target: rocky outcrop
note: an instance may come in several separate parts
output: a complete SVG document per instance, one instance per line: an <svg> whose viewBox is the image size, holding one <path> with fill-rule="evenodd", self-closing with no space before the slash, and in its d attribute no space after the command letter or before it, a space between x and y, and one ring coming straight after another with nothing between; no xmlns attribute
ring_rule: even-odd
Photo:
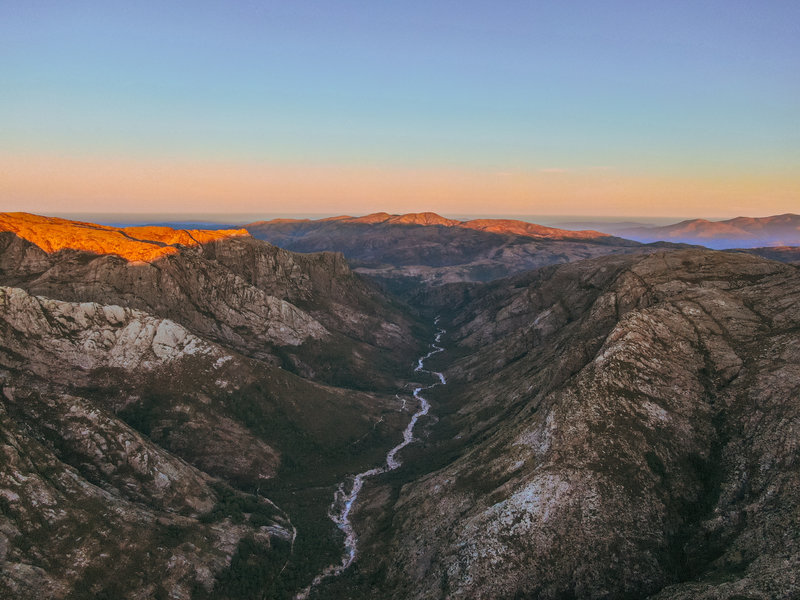
<svg viewBox="0 0 800 600"><path fill-rule="evenodd" d="M296 255L244 235L204 237L202 233L129 228L123 233L176 249L149 262L128 260L108 247L86 249L41 247L11 231L0 232L0 291L0 448L7 458L0 463L0 596L25 598L142 597L288 597L341 552L335 526L326 518L332 490L347 474L371 468L400 439L407 420L395 381L419 346L414 333L421 328L398 306L352 272L340 254ZM365 393L352 388L384 386L388 393ZM106 229L87 226L89 239ZM323 385L334 379L346 388Z"/></svg>
<svg viewBox="0 0 800 600"><path fill-rule="evenodd" d="M432 398L442 420L433 427L428 450L415 458L434 469L400 482L387 481L369 490L355 521L366 533L362 580L392 598L690 598L790 598L796 593L800 535L793 518L799 509L797 455L800 311L800 272L795 268L747 256L705 251L680 251L641 257L609 257L553 268L496 284L452 312L451 358L461 356L447 370L449 385ZM366 589L351 581L353 598Z"/></svg>
<svg viewBox="0 0 800 600"><path fill-rule="evenodd" d="M145 227L110 231L115 235L135 235L156 239L153 243L182 240L187 236L199 242L189 245L168 246L177 251L148 262L132 262L118 255L66 249L50 252L19 235L38 240L46 234L32 234L19 225L20 233L0 232L0 282L22 288L32 294L73 302L94 302L129 307L180 323L187 330L252 356L339 385L357 381L355 374L371 373L363 385L393 386L393 382L386 372L400 372L419 350L408 314L351 271L343 256L331 253L300 255L288 252L234 231L234 235ZM87 224L36 217L46 220L49 228L68 233L73 241L86 231L86 246L98 232L107 236L109 228ZM336 374L318 366L325 347L338 348ZM2 215L7 227L28 221L13 214ZM389 347L400 352L390 356L383 351ZM387 369L387 362L397 361Z"/></svg>
<svg viewBox="0 0 800 600"><path fill-rule="evenodd" d="M212 347L172 321L154 318L143 312L115 305L105 306L89 302L78 304L31 296L21 289L0 287L0 327L3 331L4 349L18 354L30 352L32 344L37 344L38 361L31 364L34 369L43 369L37 375L48 378L73 377L63 370L68 366L88 371L103 367L130 370L151 369L160 364L198 353L214 355Z"/></svg>

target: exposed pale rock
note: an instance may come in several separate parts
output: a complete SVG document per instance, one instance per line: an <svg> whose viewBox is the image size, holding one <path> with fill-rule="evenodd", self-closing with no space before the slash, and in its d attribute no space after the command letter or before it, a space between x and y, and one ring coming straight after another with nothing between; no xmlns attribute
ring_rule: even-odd
<svg viewBox="0 0 800 600"><path fill-rule="evenodd" d="M141 312L114 306L100 306L93 303L71 303L31 296L21 289L0 287L0 319L8 337L7 344L18 338L21 344L34 342L41 345L43 353L51 353L87 370L105 366L121 367L127 369L148 368L198 352L207 353L215 352L212 347L172 321L154 318ZM41 366L49 370L53 365L45 363Z"/></svg>
<svg viewBox="0 0 800 600"><path fill-rule="evenodd" d="M398 488L395 496L383 493L384 512L373 506L356 515L372 535L365 540L361 573L386 572L380 590L393 599L488 598L703 598L790 598L797 590L796 564L800 564L799 494L800 410L796 395L800 385L800 271L790 266L716 252L693 250L622 258L608 257L545 270L494 284L454 307L449 343L458 345L461 358L446 371L449 384L437 398L453 411L444 418L448 439L434 438L427 459L434 463L441 449L454 457L443 466ZM388 518L391 514L391 531L376 529L371 521Z"/></svg>

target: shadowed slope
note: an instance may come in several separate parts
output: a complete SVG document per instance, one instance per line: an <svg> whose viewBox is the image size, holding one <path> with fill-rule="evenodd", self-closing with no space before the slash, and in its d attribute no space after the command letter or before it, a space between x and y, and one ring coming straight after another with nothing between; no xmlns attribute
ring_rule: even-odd
<svg viewBox="0 0 800 600"><path fill-rule="evenodd" d="M800 366L800 271L795 267L741 254L689 250L638 256L603 257L540 270L484 286L474 286L453 300L443 318L449 331L441 359L449 384L431 395L432 413L438 417L426 449L417 449L412 468L367 489L355 517L365 548L361 574L334 584L324 598L380 596L399 599L484 598L647 598L790 598L797 591L795 576L800 560L798 443Z"/></svg>

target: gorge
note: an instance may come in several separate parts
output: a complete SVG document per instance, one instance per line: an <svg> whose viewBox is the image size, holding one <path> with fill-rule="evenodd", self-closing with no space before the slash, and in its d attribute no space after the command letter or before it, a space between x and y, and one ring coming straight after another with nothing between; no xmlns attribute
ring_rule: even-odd
<svg viewBox="0 0 800 600"><path fill-rule="evenodd" d="M118 228L7 212L0 224L0 595L18 598L383 598L402 600L457 598L792 598L800 565L798 430L800 426L800 269L750 254L659 244L593 243L589 256L564 254L564 239L536 239L542 264L530 269L511 259L496 276L476 277L475 262L518 257L519 236L442 224L361 223L350 248L408 234L425 242L374 278L351 270L332 236L326 252L302 254L284 250L237 230L207 233L156 228ZM413 275L415 256L428 257L436 277ZM460 240L461 259L447 262L452 239Z"/></svg>
<svg viewBox="0 0 800 600"><path fill-rule="evenodd" d="M419 407L413 414L403 433L403 441L391 449L386 456L385 466L373 468L353 476L349 492L345 492L345 481L338 486L329 514L331 519L345 535L343 560L340 565L330 565L314 578L310 586L296 597L301 600L307 598L312 588L320 584L325 578L338 576L353 563L356 557L358 538L350 519L350 514L366 479L398 468L403 464L396 455L414 440L413 433L419 418L427 415L430 409L430 403L420 395L423 391L431 389L437 385L445 385L446 381L443 373L424 370L424 361L436 353L443 352L444 348L437 346L446 330L439 329L428 353L418 359L414 372L419 373L426 372L436 376L440 382L427 386L414 388L413 396L419 403ZM440 317L434 318L434 325L438 325Z"/></svg>

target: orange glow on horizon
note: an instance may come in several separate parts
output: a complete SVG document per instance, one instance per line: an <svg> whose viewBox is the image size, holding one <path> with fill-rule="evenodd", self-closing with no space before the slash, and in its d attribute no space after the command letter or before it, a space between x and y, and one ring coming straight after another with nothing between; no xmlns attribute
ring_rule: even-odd
<svg viewBox="0 0 800 600"><path fill-rule="evenodd" d="M473 214L635 216L761 216L796 211L800 205L800 175L762 175L678 176L627 174L611 168L555 169L512 171L280 165L210 162L152 161L128 159L0 156L0 211L19 210L43 214L71 212L138 213L273 213L366 214L382 210L397 213L431 211L447 215Z"/></svg>

